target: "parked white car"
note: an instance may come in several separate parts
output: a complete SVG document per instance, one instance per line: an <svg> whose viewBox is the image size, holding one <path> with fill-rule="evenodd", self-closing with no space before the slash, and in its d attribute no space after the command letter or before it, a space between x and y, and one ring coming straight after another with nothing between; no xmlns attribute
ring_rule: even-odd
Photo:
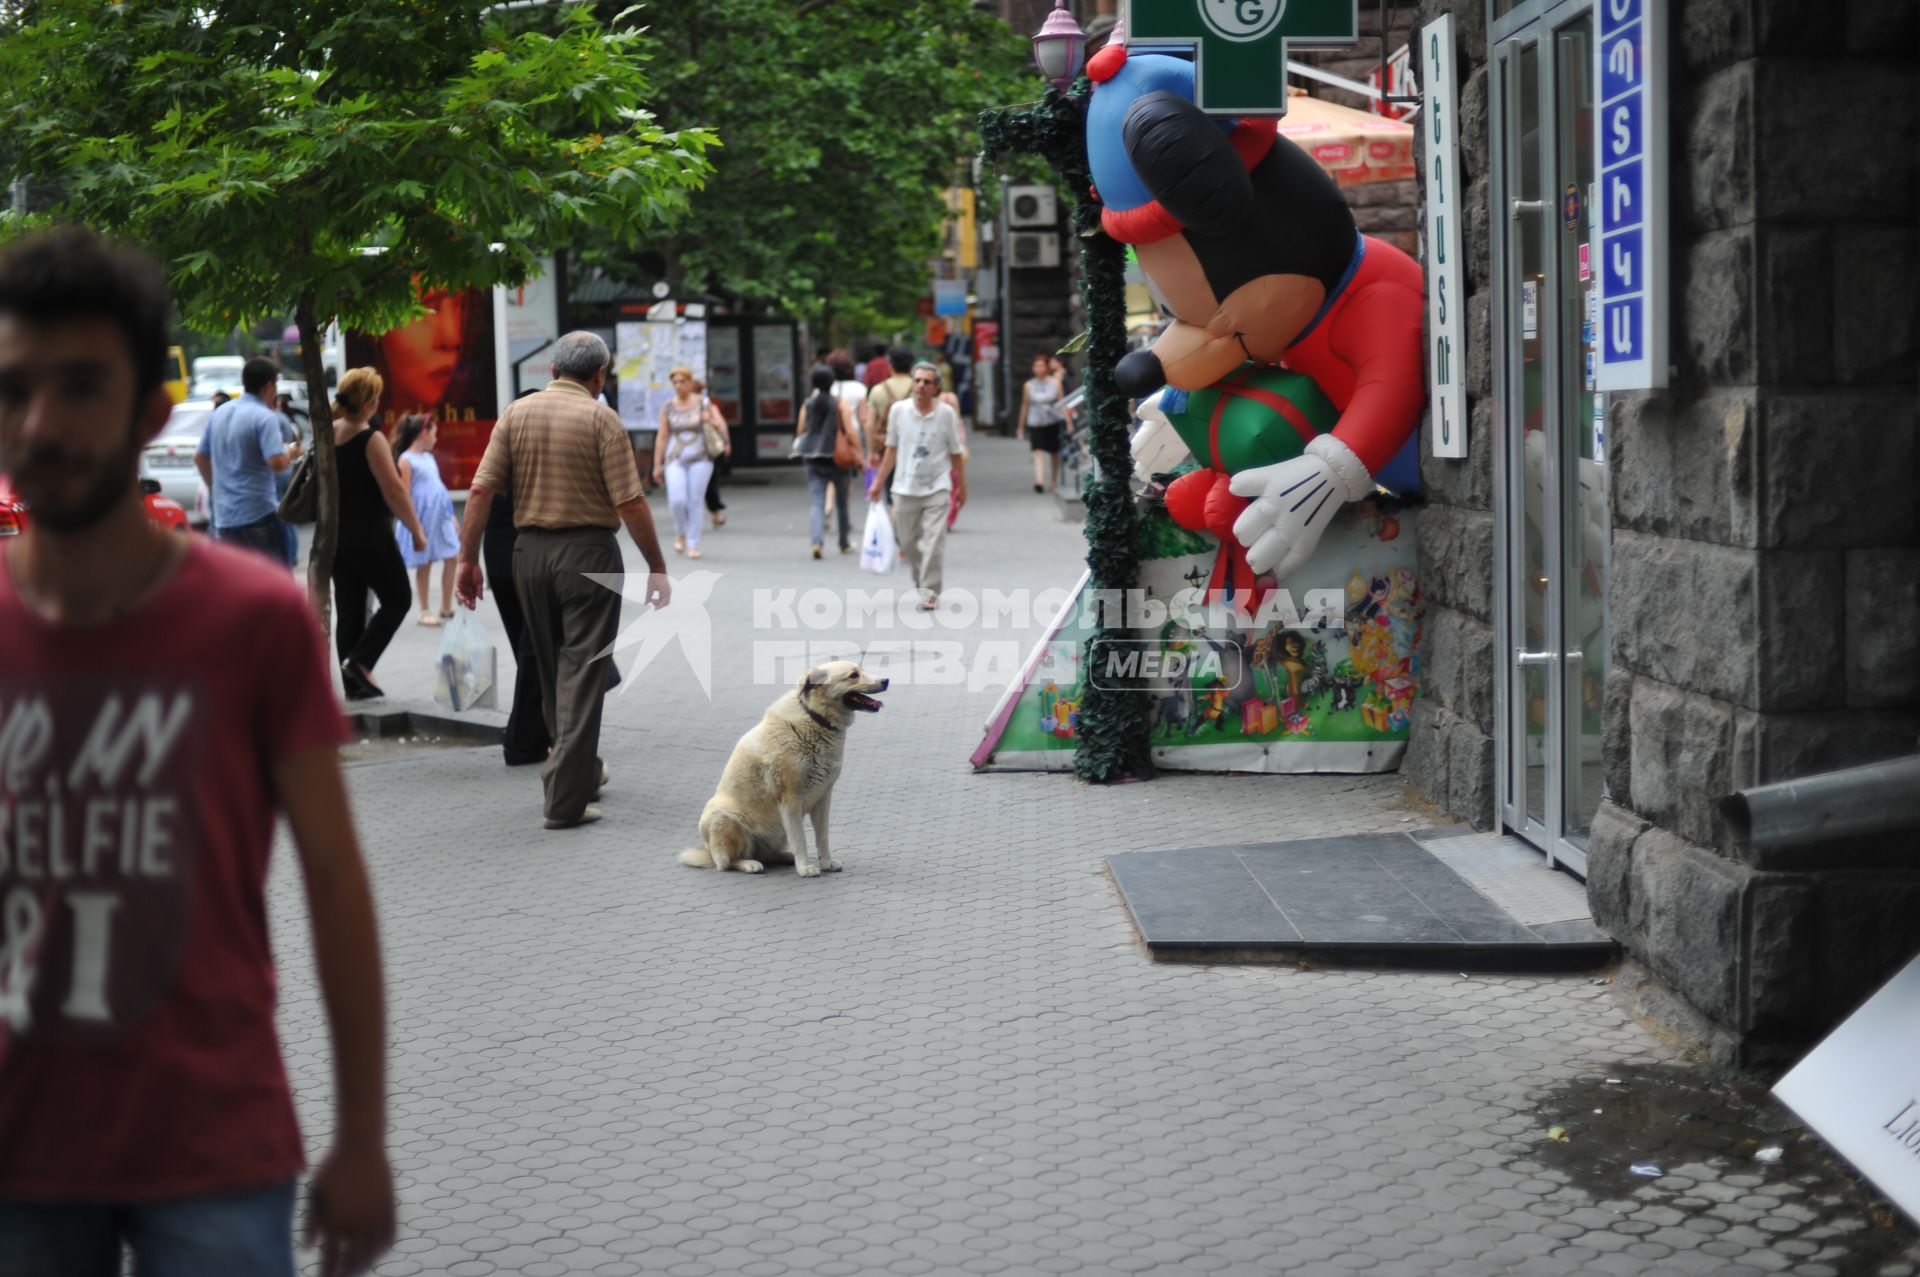
<svg viewBox="0 0 1920 1277"><path fill-rule="evenodd" d="M176 502L188 512L189 523L196 528L205 528L209 520L205 501L200 498L201 480L194 460L198 445L213 411L211 401L191 399L177 405L160 433L145 449L142 460L142 473L160 483L161 493Z"/></svg>

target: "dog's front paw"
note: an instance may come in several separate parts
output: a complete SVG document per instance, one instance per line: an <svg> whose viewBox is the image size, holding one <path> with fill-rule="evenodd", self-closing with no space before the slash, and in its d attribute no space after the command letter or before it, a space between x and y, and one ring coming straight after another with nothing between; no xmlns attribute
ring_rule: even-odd
<svg viewBox="0 0 1920 1277"><path fill-rule="evenodd" d="M821 866L800 861L796 863L796 871L799 876L806 877L820 876Z"/></svg>
<svg viewBox="0 0 1920 1277"><path fill-rule="evenodd" d="M842 870L842 865L836 860L829 856L823 856L820 860L820 869L824 872L838 872Z"/></svg>
<svg viewBox="0 0 1920 1277"><path fill-rule="evenodd" d="M744 859L736 863L740 872L751 874L757 874L763 872L765 866L759 861L748 859Z"/></svg>

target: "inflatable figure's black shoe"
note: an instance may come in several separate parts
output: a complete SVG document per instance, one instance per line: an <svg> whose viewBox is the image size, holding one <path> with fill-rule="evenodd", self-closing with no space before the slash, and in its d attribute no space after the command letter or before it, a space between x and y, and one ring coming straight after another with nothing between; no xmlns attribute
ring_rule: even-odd
<svg viewBox="0 0 1920 1277"><path fill-rule="evenodd" d="M1131 398L1139 398L1149 395L1166 384L1165 374L1158 356L1150 348L1130 352L1119 361L1115 368L1115 378L1119 391Z"/></svg>

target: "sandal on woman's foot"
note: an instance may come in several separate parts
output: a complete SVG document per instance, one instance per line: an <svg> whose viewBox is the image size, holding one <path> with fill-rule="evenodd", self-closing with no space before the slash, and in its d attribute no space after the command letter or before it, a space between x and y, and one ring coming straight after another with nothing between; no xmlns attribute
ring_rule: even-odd
<svg viewBox="0 0 1920 1277"><path fill-rule="evenodd" d="M702 558L702 551L697 547L692 547L687 552L687 557L697 560Z"/></svg>
<svg viewBox="0 0 1920 1277"><path fill-rule="evenodd" d="M727 521L725 515L719 512L712 513L712 523L714 527L724 526Z"/></svg>
<svg viewBox="0 0 1920 1277"><path fill-rule="evenodd" d="M442 620L449 620L453 618L455 614L451 609L440 611L439 615Z"/></svg>
<svg viewBox="0 0 1920 1277"><path fill-rule="evenodd" d="M929 597L921 602L918 606L920 611L936 611L939 605L937 597Z"/></svg>
<svg viewBox="0 0 1920 1277"><path fill-rule="evenodd" d="M417 624L425 627L436 628L441 626L441 620L430 611L424 611L417 617Z"/></svg>
<svg viewBox="0 0 1920 1277"><path fill-rule="evenodd" d="M686 541L684 536L676 536L674 543L674 547L675 552L684 554L686 551Z"/></svg>
<svg viewBox="0 0 1920 1277"><path fill-rule="evenodd" d="M840 555L848 555L854 552L852 545L842 544L839 548Z"/></svg>
<svg viewBox="0 0 1920 1277"><path fill-rule="evenodd" d="M811 549L811 557L815 560L820 560L823 556L823 551L821 545L814 545Z"/></svg>

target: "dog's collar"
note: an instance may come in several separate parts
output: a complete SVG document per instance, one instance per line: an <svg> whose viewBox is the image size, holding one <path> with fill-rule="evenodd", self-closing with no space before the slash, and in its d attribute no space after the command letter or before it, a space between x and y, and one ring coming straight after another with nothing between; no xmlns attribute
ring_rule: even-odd
<svg viewBox="0 0 1920 1277"><path fill-rule="evenodd" d="M799 705L812 720L821 727L830 731L838 730L837 726L813 709L807 704L805 692L798 699Z"/></svg>

